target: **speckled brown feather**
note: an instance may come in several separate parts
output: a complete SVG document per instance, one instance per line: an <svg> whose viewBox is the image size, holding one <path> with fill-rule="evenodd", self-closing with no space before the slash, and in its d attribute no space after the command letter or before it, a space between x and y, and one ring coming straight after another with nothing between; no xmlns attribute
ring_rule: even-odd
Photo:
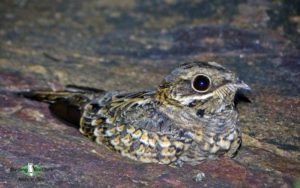
<svg viewBox="0 0 300 188"><path fill-rule="evenodd" d="M172 71L172 73L166 77L160 85L157 90L128 93L122 92L107 92L79 87L74 87L65 91L55 92L50 91L45 93L39 91L29 92L23 96L63 106L65 103L67 107L77 107L80 111L80 132L98 143L118 152L122 155L135 160L147 163L151 162L164 164L177 165L182 165L183 163L196 164L208 158L213 158L223 155L230 157L234 156L241 143L241 134L238 127L238 115L234 103L234 97L238 89L243 88L250 88L238 79L234 74L215 62L203 62L193 61L181 65ZM191 85L194 77L200 74L207 76L211 81L209 89L204 92L196 91ZM61 113L57 107L56 112Z"/></svg>

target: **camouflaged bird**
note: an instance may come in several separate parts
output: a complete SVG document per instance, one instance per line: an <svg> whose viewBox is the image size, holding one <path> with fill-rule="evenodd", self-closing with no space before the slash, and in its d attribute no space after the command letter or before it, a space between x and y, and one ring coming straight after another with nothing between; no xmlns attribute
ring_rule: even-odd
<svg viewBox="0 0 300 188"><path fill-rule="evenodd" d="M131 159L147 163L157 163L181 166L183 163L196 164L206 159L211 159L223 155L230 157L234 156L241 143L241 133L238 127L238 114L235 108L235 97L240 89L250 90L248 85L238 79L234 73L214 62L205 62L193 61L181 65L173 70L162 82L156 90L134 92L130 93L115 91L106 91L90 88L74 86L69 86L63 91L31 91L18 93L25 97L49 103L51 111L62 119L80 125L80 132L91 139Z"/></svg>

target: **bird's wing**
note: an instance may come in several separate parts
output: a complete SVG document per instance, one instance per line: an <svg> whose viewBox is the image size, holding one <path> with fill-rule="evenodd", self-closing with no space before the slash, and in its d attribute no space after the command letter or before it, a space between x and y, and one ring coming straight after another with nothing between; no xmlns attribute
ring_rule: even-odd
<svg viewBox="0 0 300 188"><path fill-rule="evenodd" d="M157 162L165 164L169 164L177 160L180 153L184 151L184 146L187 145L186 139L181 140L180 138L181 134L180 129L176 128L171 120L166 117L163 113L159 112L154 100L153 101L154 93L152 92L137 92L135 93L119 94L115 95L109 93L104 97L99 100L96 100L86 106L81 121L81 126L80 131L85 135L96 140L96 142L119 152L123 155L135 160L139 160L145 162Z"/></svg>
<svg viewBox="0 0 300 188"><path fill-rule="evenodd" d="M132 126L136 129L143 129L161 134L174 134L175 128L172 123L167 117L167 116L157 110L157 104L153 101L154 93L150 92L142 91L144 92L126 93L108 93L100 99L95 99L85 107L83 115L81 121L81 132L90 137L92 137L95 127L103 127L104 129L122 124L126 126Z"/></svg>

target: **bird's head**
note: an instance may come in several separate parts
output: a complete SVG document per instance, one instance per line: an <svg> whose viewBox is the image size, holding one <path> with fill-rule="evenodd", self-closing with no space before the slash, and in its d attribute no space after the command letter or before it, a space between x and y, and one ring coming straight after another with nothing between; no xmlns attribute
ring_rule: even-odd
<svg viewBox="0 0 300 188"><path fill-rule="evenodd" d="M165 78L159 88L157 93L159 101L183 107L189 107L197 109L205 107L207 109L212 113L223 110L225 106L234 105L236 95L239 90L250 90L250 87L242 81L232 72L215 62L204 62L195 61L191 62L185 63L176 68L167 76Z"/></svg>

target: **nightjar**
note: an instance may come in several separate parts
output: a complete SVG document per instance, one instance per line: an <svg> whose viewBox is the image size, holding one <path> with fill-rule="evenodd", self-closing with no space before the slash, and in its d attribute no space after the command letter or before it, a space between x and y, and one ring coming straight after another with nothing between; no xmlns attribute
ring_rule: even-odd
<svg viewBox="0 0 300 188"><path fill-rule="evenodd" d="M64 91L37 90L33 91L22 91L18 94L35 100L47 102L51 111L60 118L77 126L82 134L102 145L131 159L147 163L157 163L181 166L183 163L196 164L206 159L212 159L222 155L230 157L234 156L241 144L241 134L238 124L238 115L235 104L235 98L241 89L250 90L249 86L237 78L235 74L215 62L208 62L192 61L180 65L167 76L155 90L133 92L107 91L92 88L68 85Z"/></svg>

